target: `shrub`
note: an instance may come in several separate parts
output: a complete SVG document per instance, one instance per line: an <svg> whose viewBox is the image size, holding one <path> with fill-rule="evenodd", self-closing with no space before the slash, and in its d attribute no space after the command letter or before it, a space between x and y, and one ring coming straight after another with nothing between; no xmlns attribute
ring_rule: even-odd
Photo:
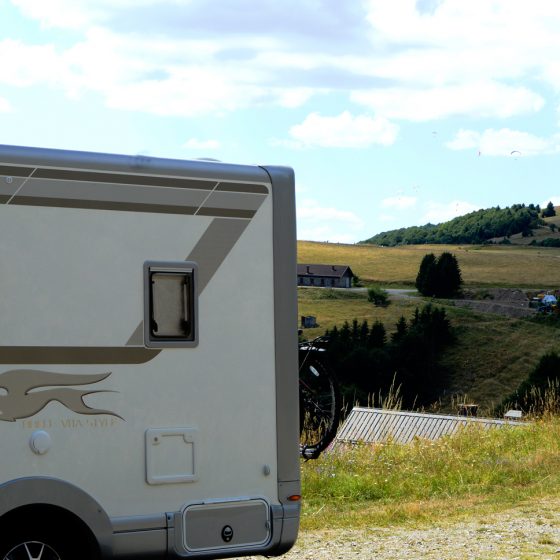
<svg viewBox="0 0 560 560"><path fill-rule="evenodd" d="M388 296L388 292L380 288L376 287L368 287L368 301L373 303L377 306L384 306L389 304Z"/></svg>

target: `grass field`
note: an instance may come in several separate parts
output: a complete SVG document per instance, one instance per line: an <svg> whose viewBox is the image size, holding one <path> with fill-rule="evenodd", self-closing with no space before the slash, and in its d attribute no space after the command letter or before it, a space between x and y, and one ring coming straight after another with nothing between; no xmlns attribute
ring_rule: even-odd
<svg viewBox="0 0 560 560"><path fill-rule="evenodd" d="M407 317L413 314L415 308L421 301L406 299L395 300L391 305L384 307L377 307L367 301L367 292L364 290L360 292L319 288L299 288L298 294L299 310L299 315L311 315L316 317L319 327L314 329L306 329L305 333L306 337L310 338L324 334L326 328L330 329L335 325L340 326L346 319L350 324L354 318L361 322L365 320L371 325L377 320L385 324L388 331L393 329L393 325L401 315Z"/></svg>
<svg viewBox="0 0 560 560"><path fill-rule="evenodd" d="M560 287L560 248L550 248L500 245L476 246L438 245L419 245L395 247L382 247L366 245L349 245L298 241L298 262L314 264L347 264L365 283L377 283L385 285L413 285L423 256L428 253L433 253L437 256L446 251L453 253L458 260L464 282L469 286L490 286L552 289Z"/></svg>
<svg viewBox="0 0 560 560"><path fill-rule="evenodd" d="M560 419L548 418L526 426L486 429L475 427L435 441L418 440L406 445L391 443L375 446L363 445L347 450L337 450L325 453L319 460L302 463L302 474L304 502L302 524L303 530L342 527L363 528L368 526L417 525L428 521L436 524L452 517L468 516L474 508L491 513L526 500L544 496L558 496L560 487Z"/></svg>
<svg viewBox="0 0 560 560"><path fill-rule="evenodd" d="M487 413L513 391L535 366L542 355L549 350L560 351L560 330L521 319L514 319L457 308L440 299L437 305L444 306L458 335L456 344L446 350L442 357L442 362L450 372L448 387L441 401L441 411L451 411L454 400L469 400L479 405L482 413ZM439 255L446 249L457 256L466 286L472 287L508 286L529 289L554 289L560 287L560 249L548 249L520 246L495 246L473 247L443 246L411 246L394 248L298 242L298 262L309 263L348 264L364 282L374 282L381 287L412 286L422 257L429 252ZM388 307L377 307L367 301L367 293L307 288L299 288L299 315L315 315L320 326L316 329L305 329L304 334L307 339L324 334L325 330L354 319L360 321L367 320L370 325L378 319L384 324L388 332L393 332L396 321L402 316L409 320L417 306L422 307L426 301L422 299L393 299Z"/></svg>
<svg viewBox="0 0 560 560"><path fill-rule="evenodd" d="M440 402L440 411L453 412L454 401L470 401L479 405L481 414L487 414L507 396L512 393L534 367L545 352L553 350L560 351L560 329L538 324L525 319L516 319L477 312L448 305L441 299L435 304L445 309L457 336L457 341L443 352L441 361L450 373L447 389ZM366 293L347 292L340 290L328 290L317 288L299 288L299 311L301 315L312 315L317 318L318 328L304 330L304 337L309 339L324 334L326 330L357 318L359 322L366 320L370 326L377 320L384 324L388 333L393 332L398 319L402 316L409 320L417 307L421 308L427 302L422 298L393 300L387 307L377 307L367 301Z"/></svg>
<svg viewBox="0 0 560 560"><path fill-rule="evenodd" d="M325 452L318 460L302 462L303 504L301 523L303 531L350 528L367 531L372 527L420 527L424 525L444 527L450 522L468 522L476 512L479 520L507 509L560 498L560 418L548 417L526 425L502 429L472 429L435 441L417 440L409 444L362 445ZM442 300L434 303L445 308L457 335L457 342L445 351L441 360L451 373L440 411L453 411L452 402L473 402L480 405L480 415L488 415L492 407L513 391L548 350L560 351L560 330L524 319L516 319L460 308ZM348 264L365 283L374 283L383 288L412 286L422 257L429 252L438 255L446 249L456 255L467 287L513 287L534 290L560 288L560 250L517 246L476 247L432 246L388 248L298 242L299 263ZM410 318L416 307L424 305L425 299L393 299L387 307L376 307L367 301L366 292L299 288L299 315L315 315L321 327L305 330L308 338L324 333L325 329L354 319L383 322L390 333L401 315ZM527 515L536 515L529 507Z"/></svg>
<svg viewBox="0 0 560 560"><path fill-rule="evenodd" d="M446 308L457 333L456 343L445 351L442 357L442 362L450 371L448 394L442 400L447 411L453 397L479 404L481 414L487 414L519 385L534 368L543 354L549 351L560 351L560 331L556 328L536 324L527 320L503 317L490 314L474 313L465 310Z"/></svg>

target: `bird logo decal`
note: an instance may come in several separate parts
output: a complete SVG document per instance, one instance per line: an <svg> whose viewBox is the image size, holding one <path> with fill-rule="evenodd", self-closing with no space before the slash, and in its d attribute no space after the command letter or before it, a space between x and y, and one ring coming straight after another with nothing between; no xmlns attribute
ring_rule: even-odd
<svg viewBox="0 0 560 560"><path fill-rule="evenodd" d="M0 420L12 422L19 419L28 418L38 413L52 401L57 401L75 413L86 415L98 415L105 414L115 416L122 419L119 415L111 411L92 408L85 403L83 399L86 395L110 391L77 389L68 387L74 385L88 385L100 382L110 376L111 372L97 374L81 375L49 372L27 369L8 370L0 375Z"/></svg>

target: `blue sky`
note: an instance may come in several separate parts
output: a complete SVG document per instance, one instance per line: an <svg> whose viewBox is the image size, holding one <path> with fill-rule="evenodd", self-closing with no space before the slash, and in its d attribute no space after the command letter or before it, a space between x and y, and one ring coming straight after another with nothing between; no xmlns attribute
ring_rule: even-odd
<svg viewBox="0 0 560 560"><path fill-rule="evenodd" d="M188 159L210 157L233 163L289 165L296 170L298 239L353 243L389 229L444 221L476 209L520 203L560 203L560 3L549 0L413 0L135 0L0 0L0 143Z"/></svg>

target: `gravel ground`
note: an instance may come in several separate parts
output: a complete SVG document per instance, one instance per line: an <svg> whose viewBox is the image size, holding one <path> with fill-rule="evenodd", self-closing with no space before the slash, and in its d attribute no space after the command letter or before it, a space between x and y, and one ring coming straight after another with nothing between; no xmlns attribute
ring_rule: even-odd
<svg viewBox="0 0 560 560"><path fill-rule="evenodd" d="M452 300L455 306L460 307L469 308L479 312L496 314L514 318L518 318L534 316L536 313L535 309L529 307L529 301L525 292L519 289L494 288L490 288L485 290L478 290L485 294L486 298L482 298L476 291L465 291L462 299L456 299ZM403 299L419 297L416 290L402 289L386 289L392 299Z"/></svg>
<svg viewBox="0 0 560 560"><path fill-rule="evenodd" d="M458 307L465 307L470 308L476 311L496 314L516 318L528 317L536 315L536 310L529 307L529 300L526 293L519 289L491 288L482 291L487 298L480 299L480 294L476 298L476 293L465 291L463 299L454 300L454 304Z"/></svg>
<svg viewBox="0 0 560 560"><path fill-rule="evenodd" d="M286 560L411 560L422 559L445 560L511 560L560 559L560 499L538 501L484 517L474 515L467 521L446 523L445 527L407 528L372 528L368 530L334 530L302 532L294 548L282 558Z"/></svg>

